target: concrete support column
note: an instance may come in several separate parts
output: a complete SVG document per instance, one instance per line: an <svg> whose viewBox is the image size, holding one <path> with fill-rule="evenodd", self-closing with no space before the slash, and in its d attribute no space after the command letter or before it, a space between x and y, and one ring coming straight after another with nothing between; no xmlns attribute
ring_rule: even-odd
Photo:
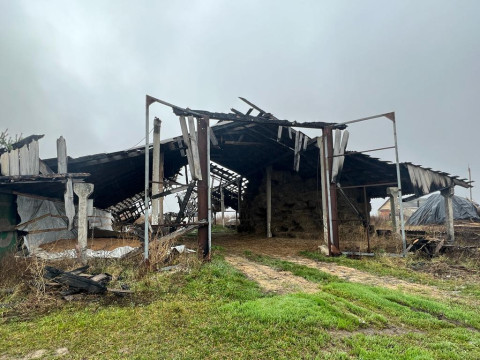
<svg viewBox="0 0 480 360"><path fill-rule="evenodd" d="M447 235L446 238L446 244L453 244L455 240L454 231L454 221L453 206L454 186L448 188L441 191L441 195L444 197L445 209L445 223Z"/></svg>
<svg viewBox="0 0 480 360"><path fill-rule="evenodd" d="M267 238L271 238L272 237L271 226L271 215L272 211L271 206L271 183L272 167L268 166L266 170L266 202L267 212L266 216L267 220L266 219L267 234Z"/></svg>
<svg viewBox="0 0 480 360"><path fill-rule="evenodd" d="M390 207L391 213L390 211L391 216L393 232L395 233L399 233L398 220L398 210L399 206L398 201L399 201L398 197L399 191L397 187L388 187L387 189L387 193L390 199Z"/></svg>
<svg viewBox="0 0 480 360"><path fill-rule="evenodd" d="M221 211L222 223L222 227L225 227L225 207L224 194L224 190L222 185L220 186L221 204Z"/></svg>
<svg viewBox="0 0 480 360"><path fill-rule="evenodd" d="M94 189L94 185L89 183L74 183L74 193L78 196L79 200L78 213L78 242L79 258L82 263L86 263L86 257L87 241L88 231L87 208L87 199L92 193Z"/></svg>

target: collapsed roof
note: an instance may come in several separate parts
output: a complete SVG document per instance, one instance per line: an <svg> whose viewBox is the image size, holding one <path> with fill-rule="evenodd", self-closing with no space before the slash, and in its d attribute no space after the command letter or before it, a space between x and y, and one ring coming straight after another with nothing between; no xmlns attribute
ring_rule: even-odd
<svg viewBox="0 0 480 360"><path fill-rule="evenodd" d="M316 138L311 138L300 131L293 129L292 125L321 129L328 127L344 130L345 125L318 122L300 123L280 120L256 107L259 112L257 116L251 116L252 108L245 115L234 109L229 113L214 113L202 110L193 110L186 113L184 109L172 106L174 113L178 116L196 114L220 121L211 127L211 161L222 167L211 166L212 171L227 184L226 203L236 209L236 179L253 179L267 166L272 165L275 169L288 171L295 170L303 177L316 177L319 173L319 151ZM141 202L144 188L144 147L139 147L122 151L84 156L77 158L68 158L68 173L91 174L84 180L94 184L95 207L121 212L136 202ZM338 182L343 187L366 187L367 198L386 197L386 187L396 186L397 181L395 164L357 152L346 152L343 169ZM404 195L411 194L417 197L455 185L466 187L471 186L463 179L409 163L401 163L400 168L402 190ZM181 136L161 141L161 148L164 155L164 178L173 180L187 163L185 152L186 146ZM0 177L0 185L18 191L40 193L44 196L62 198L64 189L57 186L40 187L36 190L20 179ZM45 164L55 172L57 171L57 158L44 160ZM234 171L220 171L221 167Z"/></svg>

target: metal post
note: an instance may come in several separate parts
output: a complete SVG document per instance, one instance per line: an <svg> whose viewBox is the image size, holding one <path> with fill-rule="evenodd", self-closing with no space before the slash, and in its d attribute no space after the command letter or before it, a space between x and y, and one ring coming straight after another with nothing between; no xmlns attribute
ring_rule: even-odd
<svg viewBox="0 0 480 360"><path fill-rule="evenodd" d="M208 246L208 236L209 230L208 221L209 223L208 198L209 189L208 182L208 169L209 165L208 160L208 145L207 141L208 137L207 121L203 118L197 118L198 148L200 167L202 180L197 181L198 195L198 221L207 221L207 224L201 226L198 230L198 246L200 259L209 260L210 250Z"/></svg>
<svg viewBox="0 0 480 360"><path fill-rule="evenodd" d="M468 164L469 179L470 187L469 191L470 189L470 201L474 202L473 201L472 193L471 180L472 182L471 177L471 170L469 165Z"/></svg>
<svg viewBox="0 0 480 360"><path fill-rule="evenodd" d="M369 232L370 218L368 212L367 197L366 188L364 185L363 189L364 203L364 207L366 223L365 225L367 241L367 251L369 254L371 250L370 247L370 236Z"/></svg>
<svg viewBox="0 0 480 360"><path fill-rule="evenodd" d="M222 223L222 227L225 227L225 219L224 215L225 211L224 194L224 190L222 185L220 185L220 189L221 205L221 213Z"/></svg>
<svg viewBox="0 0 480 360"><path fill-rule="evenodd" d="M152 195L160 194L160 182L164 183L163 182L163 178L164 177L160 178L161 167L163 167L163 164L161 164L160 145L160 140L161 120L155 117L154 121L153 144L153 158L152 181ZM163 200L158 198L152 200L152 225L156 225L160 224L159 219L163 214L160 213L160 202ZM163 192L163 185L162 190Z"/></svg>
<svg viewBox="0 0 480 360"><path fill-rule="evenodd" d="M212 259L211 258L211 251L212 245L211 247L212 227L212 213L211 194L211 190L210 181L211 177L210 170L210 133L209 118L207 117L204 119L206 123L207 141L207 174L207 184L206 184L208 191L208 248L208 260Z"/></svg>
<svg viewBox="0 0 480 360"><path fill-rule="evenodd" d="M240 217L241 197L241 194L242 180L240 177L237 181L237 203L236 222L236 227L238 226L238 222Z"/></svg>
<svg viewBox="0 0 480 360"><path fill-rule="evenodd" d="M403 255L406 256L406 245L405 228L402 195L401 180L398 150L397 135L395 115L393 111L388 118L392 121L393 125L394 141L395 145L396 167L397 177L398 195L398 199L400 211L401 234L402 238Z"/></svg>
<svg viewBox="0 0 480 360"><path fill-rule="evenodd" d="M148 220L149 212L149 151L149 107L151 103L150 97L147 94L146 99L146 109L145 132L145 190L145 200L144 198L145 205L145 209L144 214L145 218L144 227L144 256L145 260L148 260L149 254L149 218Z"/></svg>
<svg viewBox="0 0 480 360"><path fill-rule="evenodd" d="M331 250L329 236L329 223L327 203L327 191L326 176L325 153L324 155L325 149L323 140L323 136L318 138L317 139L317 146L319 149L321 177L322 216L323 228L323 235L324 243L327 247L327 251L328 255L331 255Z"/></svg>
<svg viewBox="0 0 480 360"><path fill-rule="evenodd" d="M266 213L267 219L267 238L271 238L272 237L271 226L271 181L272 167L268 166L266 170L266 197L267 215Z"/></svg>

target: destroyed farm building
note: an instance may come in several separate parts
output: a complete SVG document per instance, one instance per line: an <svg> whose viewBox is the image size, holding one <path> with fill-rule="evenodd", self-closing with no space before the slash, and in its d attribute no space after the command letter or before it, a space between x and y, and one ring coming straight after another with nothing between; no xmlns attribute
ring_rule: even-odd
<svg viewBox="0 0 480 360"><path fill-rule="evenodd" d="M328 209L330 227L340 227L335 239L330 240L337 250L342 250L342 227L355 225L369 227L370 199L391 196L392 206L396 208L397 180L396 165L361 152L345 151L348 137L346 126L330 123L299 123L279 119L248 102L252 106L245 114L233 109L228 114L171 107L182 123L189 119L190 131L185 130L177 137L161 141L161 153L159 171L163 193L179 192L181 213L159 220L173 223L172 230L188 216L188 199L196 196L197 189L192 185L192 176L195 172L188 160L200 132L191 131L194 118L204 117L218 122L208 128L210 143L210 175L218 181L211 189L213 211L220 211L222 199L225 207L233 208L238 212L240 220L239 231L253 232L262 236L297 237L313 237L323 241L327 215L322 209ZM77 158L68 158L63 138L59 139L59 157L39 160L38 149L40 136L31 136L1 154L0 198L2 202L0 247L12 246L18 236L24 236L31 252L40 244L64 238L75 238L81 231L77 219L82 209L75 194L92 199L87 205L88 220L98 219L89 226L112 231L112 223L133 223L144 212L145 166L145 148L141 147L117 152L89 155ZM454 186L469 187L469 183L464 179L409 163L400 163L401 191L411 199L441 190L448 208ZM324 136L312 138L295 128L309 127L322 130ZM149 169L154 168L152 144L149 148ZM177 182L179 173L187 176L187 182L181 184ZM322 180L332 191L327 193L322 188ZM92 183L93 191L90 196L85 186Z"/></svg>

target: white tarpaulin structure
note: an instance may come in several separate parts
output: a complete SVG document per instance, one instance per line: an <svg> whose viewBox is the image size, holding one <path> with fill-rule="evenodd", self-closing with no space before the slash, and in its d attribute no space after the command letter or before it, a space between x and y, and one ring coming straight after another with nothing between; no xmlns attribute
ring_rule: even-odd
<svg viewBox="0 0 480 360"><path fill-rule="evenodd" d="M68 219L65 213L65 206L63 202L59 201L53 201L24 196L17 196L17 211L21 219L21 223L17 227L18 230L28 232L24 238L24 242L28 250L31 252L38 248L40 245L53 242L62 239L77 239L77 234L76 225L70 232L68 229ZM94 208L91 206L89 210L89 219L90 227L94 227L106 230L112 230L112 217L110 213L99 209Z"/></svg>

